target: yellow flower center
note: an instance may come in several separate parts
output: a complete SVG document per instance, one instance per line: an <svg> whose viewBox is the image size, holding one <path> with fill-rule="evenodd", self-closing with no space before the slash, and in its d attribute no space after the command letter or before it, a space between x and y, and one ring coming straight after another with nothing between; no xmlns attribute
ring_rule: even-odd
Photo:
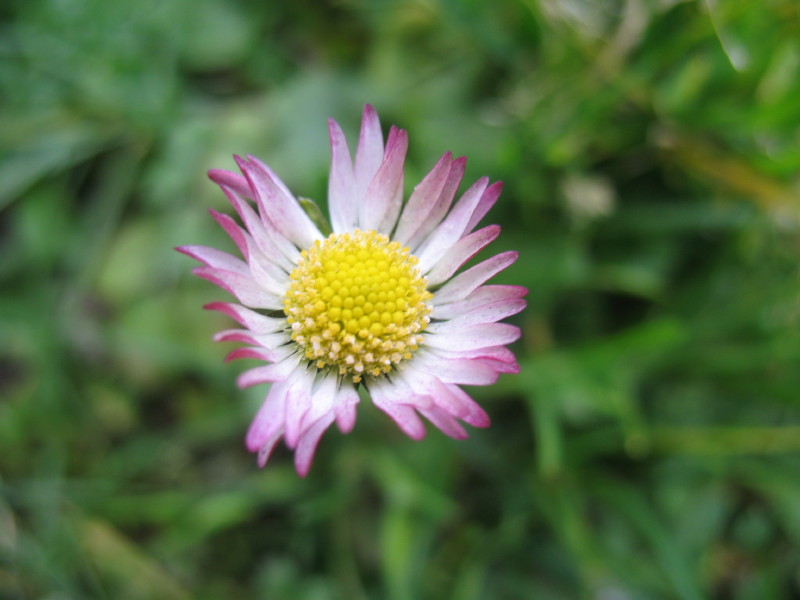
<svg viewBox="0 0 800 600"><path fill-rule="evenodd" d="M302 252L297 266L290 275L291 283L284 299L284 310L291 328L291 338L304 349L305 356L320 369L337 368L340 375L351 377L353 382L359 383L365 375L378 376L389 371L401 361L409 359L422 341L421 332L429 322L430 307L427 303L432 297L416 265L418 261L406 247L375 231L357 230L351 233L333 234L323 241L316 240L311 248Z"/></svg>

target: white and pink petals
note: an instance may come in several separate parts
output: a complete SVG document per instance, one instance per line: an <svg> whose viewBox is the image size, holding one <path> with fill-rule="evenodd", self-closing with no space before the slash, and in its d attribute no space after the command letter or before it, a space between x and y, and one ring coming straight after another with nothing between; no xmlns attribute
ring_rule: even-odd
<svg viewBox="0 0 800 600"><path fill-rule="evenodd" d="M358 208L360 196L356 196L354 172L349 150L345 136L338 123L332 119L328 119L331 150L331 166L328 185L328 199L332 230L337 233L343 233L355 229L358 224Z"/></svg>
<svg viewBox="0 0 800 600"><path fill-rule="evenodd" d="M343 434L349 433L354 427L356 420L356 408L360 400L359 395L355 388L348 383L342 383L337 392L334 409L337 426Z"/></svg>
<svg viewBox="0 0 800 600"><path fill-rule="evenodd" d="M383 137L377 113L372 106L366 105L364 109L354 165L355 197L358 202L363 202L368 187L384 161L384 150Z"/></svg>
<svg viewBox="0 0 800 600"><path fill-rule="evenodd" d="M497 201L502 191L503 186L502 182L498 181L491 185L484 191L478 204L473 211L472 216L464 231L471 232L494 205Z"/></svg>
<svg viewBox="0 0 800 600"><path fill-rule="evenodd" d="M436 286L446 281L462 266L499 235L501 228L496 225L491 225L463 237L446 251L430 269L426 275L429 286Z"/></svg>
<svg viewBox="0 0 800 600"><path fill-rule="evenodd" d="M408 246L412 252L416 253L420 245L425 242L433 230L437 227L448 212L463 177L466 164L466 157L460 157L452 162L451 169L439 195L433 202L427 218L422 221L412 237L408 241Z"/></svg>
<svg viewBox="0 0 800 600"><path fill-rule="evenodd" d="M194 274L210 281L233 295L244 305L253 308L279 310L283 308L283 302L281 298L265 290L251 278L249 273L245 275L236 272L210 267L199 267L192 270Z"/></svg>
<svg viewBox="0 0 800 600"><path fill-rule="evenodd" d="M226 252L210 247L195 245L187 245L176 248L176 250L197 260L212 268L227 270L244 276L248 276L250 272L247 263Z"/></svg>
<svg viewBox="0 0 800 600"><path fill-rule="evenodd" d="M363 200L360 204L360 228L377 231L388 235L394 229L402 204L404 169L403 170L408 144L408 136L404 130L399 130L397 134L390 137L387 143L385 159L369 185Z"/></svg>
<svg viewBox="0 0 800 600"><path fill-rule="evenodd" d="M492 385L500 374L520 371L513 353L505 346L520 338L520 328L500 321L524 309L525 288L485 283L516 260L519 254L509 250L459 272L472 258L500 235L496 224L475 230L501 194L502 183L480 178L453 203L465 172L466 158L446 152L403 203L404 166L408 148L408 134L393 125L384 138L376 110L366 104L354 156L340 126L330 118L331 166L328 187L328 202L333 233L342 234L359 229L384 235L406 247L418 260L419 271L432 295L430 321L423 327L420 348L385 375L338 373L337 365L317 365L305 356L301 342L293 341L284 303L302 252L324 238L288 188L269 166L252 156L234 158L242 173L214 169L208 175L228 197L240 220L212 210L211 214L235 243L244 260L214 248L192 245L177 248L205 265L192 271L231 293L239 302L211 302L205 308L223 313L238 322L242 328L219 331L213 340L244 343L229 353L225 360L245 358L261 361L237 377L239 387L268 383L270 388L246 435L247 449L258 454L258 464L263 467L279 440L294 451L295 470L304 478L309 471L322 435L334 422L343 434L354 428L360 396L358 386L363 386L377 408L387 414L411 439L420 440L427 434L423 417L448 436L458 439L468 437L463 424L487 428L490 417L459 385Z"/></svg>
<svg viewBox="0 0 800 600"><path fill-rule="evenodd" d="M251 331L258 334L271 333L282 330L287 327L287 322L285 318L268 317L250 309L234 303L218 302L213 302L204 305L204 309L220 312L232 318Z"/></svg>
<svg viewBox="0 0 800 600"><path fill-rule="evenodd" d="M434 266L444 254L448 250L462 237L474 209L487 186L489 181L487 177L483 177L473 184L463 195L443 221L421 245L415 253L419 259L420 269L424 273Z"/></svg>
<svg viewBox="0 0 800 600"><path fill-rule="evenodd" d="M299 353L288 356L282 355L277 352L275 354L276 362L270 364L252 368L240 374L237 380L238 387L244 388L263 383L273 383L283 381L287 379L297 370L302 368L299 364L300 358Z"/></svg>
<svg viewBox="0 0 800 600"><path fill-rule="evenodd" d="M527 293L527 289L521 286L507 285L483 285L473 290L466 298L450 302L435 305L431 316L434 320L451 319L481 306L507 300L513 300L524 297Z"/></svg>
<svg viewBox="0 0 800 600"><path fill-rule="evenodd" d="M252 159L248 162L240 157L235 157L240 168L247 179L255 195L255 199L259 207L262 217L272 223L276 231L280 232L299 248L307 248L317 239L323 239L322 235L285 186L264 164Z"/></svg>
<svg viewBox="0 0 800 600"><path fill-rule="evenodd" d="M299 257L299 251L294 244L274 228L271 222L258 216L247 200L233 189L226 186L220 186L239 215L250 237L245 236L245 240L250 243L251 239L264 254L274 258L276 262L286 269L291 270Z"/></svg>
<svg viewBox="0 0 800 600"><path fill-rule="evenodd" d="M410 365L404 371L404 376L409 385L419 397L433 399L433 405L451 416L462 420L475 427L485 427L489 425L489 419L485 412L464 392L457 385L445 383L436 375ZM431 406L418 406L419 412L430 419L429 412ZM434 424L450 436L439 424L431 419ZM441 413L437 413L434 418L439 417Z"/></svg>
<svg viewBox="0 0 800 600"><path fill-rule="evenodd" d="M267 291L280 297L284 296L287 290L290 279L289 274L270 260L257 249L250 250L250 257L248 261L250 273L255 281Z"/></svg>
<svg viewBox="0 0 800 600"><path fill-rule="evenodd" d="M436 201L440 196L447 182L451 172L453 161L451 152L447 152L443 155L432 169L415 188L405 205L392 238L407 246L411 238L416 232L424 221L428 219Z"/></svg>
<svg viewBox="0 0 800 600"><path fill-rule="evenodd" d="M526 307L526 301L519 298L513 298L479 306L456 316L448 320L430 323L426 329L430 333L444 333L459 332L465 328L484 323L493 323L520 312Z"/></svg>
<svg viewBox="0 0 800 600"><path fill-rule="evenodd" d="M236 341L266 348L278 349L286 345L290 340L289 336L283 333L256 334L248 330L238 329L230 329L221 331L215 334L212 339L216 342L227 341Z"/></svg>
<svg viewBox="0 0 800 600"><path fill-rule="evenodd" d="M467 351L492 346L509 344L519 339L521 333L518 327L504 323L487 323L473 326L457 333L439 334L424 334L424 343L429 346L451 351L456 351L460 350Z"/></svg>
<svg viewBox="0 0 800 600"><path fill-rule="evenodd" d="M472 350L459 350L453 351L437 350L438 355L454 358L458 358L477 359L481 360L488 359L497 362L502 362L511 365L516 365L516 360L514 354L506 346L488 346L490 347L480 348Z"/></svg>
<svg viewBox="0 0 800 600"><path fill-rule="evenodd" d="M454 277L434 293L432 304L435 306L464 299L478 287L489 279L515 262L518 257L518 251L507 251L494 256L460 273Z"/></svg>
<svg viewBox="0 0 800 600"><path fill-rule="evenodd" d="M304 477L308 474L312 463L317 446L322 435L330 426L333 422L335 418L334 414L331 412L326 414L303 431L296 446L294 458L295 468L299 476Z"/></svg>
<svg viewBox="0 0 800 600"><path fill-rule="evenodd" d="M398 385L399 377L395 382L384 378L369 384L369 390L373 403L390 417L406 435L415 440L421 440L426 434L424 425L411 404L419 401L420 397L415 397L413 393L406 385ZM431 403L427 401L426 406Z"/></svg>

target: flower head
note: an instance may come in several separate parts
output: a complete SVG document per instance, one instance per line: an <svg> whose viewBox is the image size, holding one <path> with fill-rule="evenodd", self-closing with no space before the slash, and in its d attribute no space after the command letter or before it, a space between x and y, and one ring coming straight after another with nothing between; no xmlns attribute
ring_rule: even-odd
<svg viewBox="0 0 800 600"><path fill-rule="evenodd" d="M177 249L205 264L193 272L233 294L240 303L213 302L205 307L229 315L244 327L217 333L215 341L240 341L248 345L230 352L228 359L247 357L267 362L240 375L239 387L271 382L268 393L246 436L246 444L263 466L280 438L295 452L296 470L306 476L321 434L335 421L344 434L354 426L360 388L414 440L426 435L420 414L449 436L463 439L467 434L459 420L478 428L489 426L489 417L458 385L489 385L502 373L518 373L518 364L506 345L519 338L519 328L499 321L524 309L525 288L485 283L516 260L517 252L503 252L456 274L463 264L499 235L498 225L475 228L499 197L502 185L481 177L452 204L467 161L446 153L403 202L403 170L408 141L406 131L391 127L385 145L377 113L366 105L354 162L340 126L329 120L332 160L328 193L332 232L326 237L275 173L258 159L235 157L242 174L212 169L208 176L220 186L240 217L243 227L228 215L210 211L237 245L243 259L205 246L185 246Z"/></svg>

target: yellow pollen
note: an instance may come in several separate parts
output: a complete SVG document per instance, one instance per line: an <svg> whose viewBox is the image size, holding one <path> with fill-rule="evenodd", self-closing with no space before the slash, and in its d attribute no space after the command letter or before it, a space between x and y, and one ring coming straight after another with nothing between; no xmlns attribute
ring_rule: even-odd
<svg viewBox="0 0 800 600"><path fill-rule="evenodd" d="M354 383L360 382L365 375L376 377L389 372L401 361L410 359L422 341L421 333L430 321L431 308L428 303L432 296L419 272L417 261L408 248L380 233L357 230L350 233L332 234L323 241L316 240L311 248L302 252L297 266L290 276L290 284L284 300L284 310L291 328L291 337L302 349L306 358L319 369L334 368L340 375L350 377Z"/></svg>

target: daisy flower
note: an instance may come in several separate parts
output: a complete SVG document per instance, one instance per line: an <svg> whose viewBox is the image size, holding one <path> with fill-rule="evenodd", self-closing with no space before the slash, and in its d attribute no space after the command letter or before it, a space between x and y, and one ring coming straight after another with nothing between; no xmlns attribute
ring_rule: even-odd
<svg viewBox="0 0 800 600"><path fill-rule="evenodd" d="M204 307L230 316L243 327L219 332L214 340L247 343L226 358L255 358L269 363L247 370L237 379L240 387L269 382L271 386L246 436L246 445L263 467L280 438L294 452L296 471L302 476L307 475L320 437L334 421L344 434L354 427L360 387L409 437L418 440L426 434L420 414L453 439L468 436L460 421L475 427L488 427L489 416L459 385L490 385L500 374L520 371L513 355L505 346L521 336L518 327L497 322L524 309L526 288L485 283L516 260L517 252L503 252L456 274L467 261L499 235L499 225L475 228L500 196L501 184L481 177L452 204L467 161L446 153L403 202L403 171L408 142L407 132L392 126L385 143L376 111L369 104L364 111L354 162L339 124L329 119L332 158L328 189L331 226L315 223L298 200L270 168L255 157L234 157L242 174L214 169L208 174L229 198L243 226L224 213L210 212L235 243L244 260L213 248L193 245L177 248L205 265L192 271L231 293L239 303L214 302Z"/></svg>

